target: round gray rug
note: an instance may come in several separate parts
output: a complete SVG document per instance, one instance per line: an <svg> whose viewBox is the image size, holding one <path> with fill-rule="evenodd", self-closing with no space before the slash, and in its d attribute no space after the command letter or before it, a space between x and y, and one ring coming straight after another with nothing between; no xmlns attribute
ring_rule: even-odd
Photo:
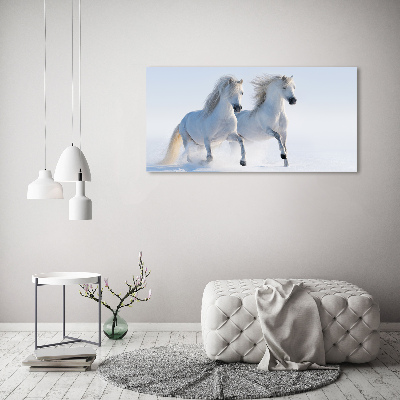
<svg viewBox="0 0 400 400"><path fill-rule="evenodd" d="M143 393L167 397L177 397L189 399L254 399L288 395L316 389L329 384L337 380L340 374L340 370L271 371L257 371L257 364L237 363L225 363L208 359L202 345L172 345L132 351L108 358L99 365L98 371L102 378L116 386Z"/></svg>

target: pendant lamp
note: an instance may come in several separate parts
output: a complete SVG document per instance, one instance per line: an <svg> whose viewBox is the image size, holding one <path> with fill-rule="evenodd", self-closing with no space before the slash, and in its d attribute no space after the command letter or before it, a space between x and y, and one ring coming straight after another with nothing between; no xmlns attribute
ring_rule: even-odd
<svg viewBox="0 0 400 400"><path fill-rule="evenodd" d="M74 182L79 181L79 173L83 174L82 175L82 181L91 181L91 175L89 167L86 158L81 150L77 147L72 144L64 150L59 159L56 167L54 177L57 181L64 182Z"/></svg>
<svg viewBox="0 0 400 400"><path fill-rule="evenodd" d="M79 0L79 57L78 61L79 69L78 79L79 99L79 128L80 144L79 148L73 145L73 144L65 149L58 160L54 176L57 181L66 182L76 182L76 194L69 202L69 220L92 220L92 202L85 194L85 181L91 181L91 172L85 156L81 150L81 1ZM73 36L74 38L73 19L74 16L73 7L74 0L72 0L72 135L74 130L74 79Z"/></svg>
<svg viewBox="0 0 400 400"><path fill-rule="evenodd" d="M46 2L46 0L43 1L44 7L44 39L45 44L44 49L44 170L40 170L38 178L28 185L27 195L27 199L63 199L63 190L61 184L53 180L51 171L46 169L46 143L47 135L46 122L47 118L46 95L46 78L47 46Z"/></svg>
<svg viewBox="0 0 400 400"><path fill-rule="evenodd" d="M92 220L92 202L85 194L85 181L79 180L81 181L76 182L76 195L69 200L69 220ZM78 175L82 178L82 172Z"/></svg>

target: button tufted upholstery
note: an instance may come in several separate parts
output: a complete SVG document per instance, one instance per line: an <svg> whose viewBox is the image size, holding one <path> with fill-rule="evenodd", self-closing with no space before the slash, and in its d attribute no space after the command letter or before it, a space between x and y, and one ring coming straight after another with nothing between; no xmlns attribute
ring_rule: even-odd
<svg viewBox="0 0 400 400"><path fill-rule="evenodd" d="M379 307L370 294L358 287L345 281L310 279L294 279L295 282L301 282L317 303L322 326L327 363L339 363L343 362L362 363L371 361L378 355L380 344L379 332L380 316ZM203 294L201 318L203 341L206 352L209 357L227 362L241 362L258 363L264 354L266 347L258 318L255 296L255 289L263 284L264 279L245 279L243 280L223 280L213 281L207 284Z"/></svg>

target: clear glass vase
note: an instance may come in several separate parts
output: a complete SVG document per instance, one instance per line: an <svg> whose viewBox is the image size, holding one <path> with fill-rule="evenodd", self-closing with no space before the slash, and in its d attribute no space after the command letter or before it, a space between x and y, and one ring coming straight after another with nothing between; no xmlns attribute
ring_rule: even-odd
<svg viewBox="0 0 400 400"><path fill-rule="evenodd" d="M113 314L104 324L103 327L103 331L108 338L111 339L115 340L122 339L126 334L128 330L128 325L126 321L117 313L118 314Z"/></svg>

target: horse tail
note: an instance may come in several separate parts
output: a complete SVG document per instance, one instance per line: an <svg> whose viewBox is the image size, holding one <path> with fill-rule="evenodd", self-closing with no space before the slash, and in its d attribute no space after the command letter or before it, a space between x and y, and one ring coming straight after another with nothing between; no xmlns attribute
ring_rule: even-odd
<svg viewBox="0 0 400 400"><path fill-rule="evenodd" d="M183 142L182 138L179 132L179 124L175 129L171 137L167 150L166 154L164 158L159 164L160 165L166 165L173 164L176 160L177 159L179 154L180 148Z"/></svg>

